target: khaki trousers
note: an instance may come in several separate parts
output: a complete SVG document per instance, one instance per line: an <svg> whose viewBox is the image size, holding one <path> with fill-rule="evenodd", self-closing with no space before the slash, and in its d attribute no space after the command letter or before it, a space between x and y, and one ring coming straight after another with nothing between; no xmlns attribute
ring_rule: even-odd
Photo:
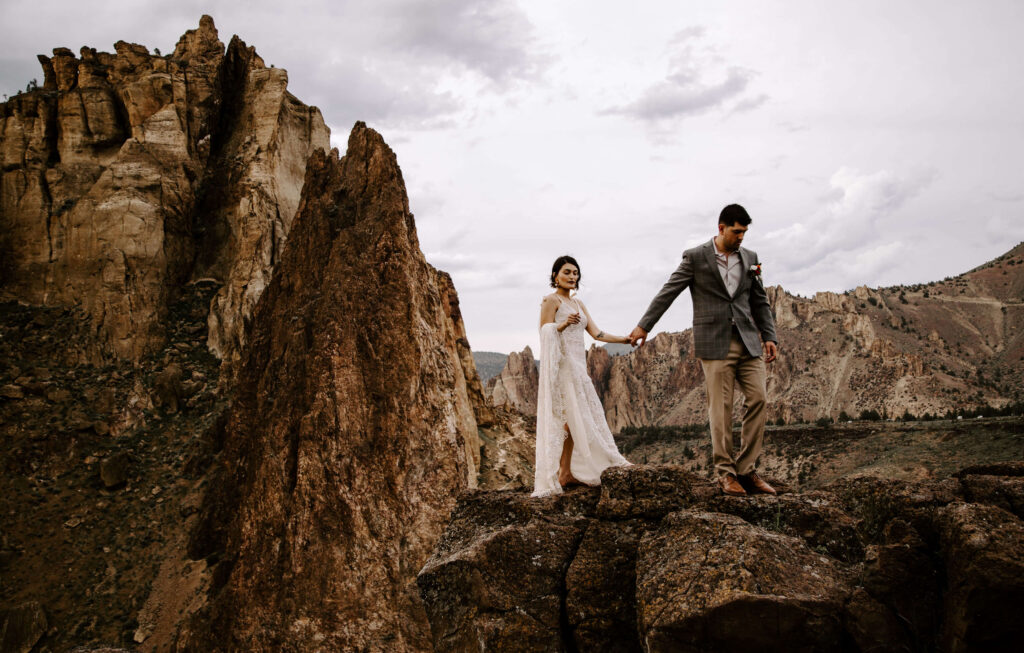
<svg viewBox="0 0 1024 653"><path fill-rule="evenodd" d="M766 370L763 358L750 356L737 334L733 333L729 351L726 359L700 359L705 376L714 464L718 476L730 473L742 476L753 471L761 451L766 417ZM734 389L738 385L745 399L741 433L741 449L738 456L734 455L732 431L732 414L734 398Z"/></svg>

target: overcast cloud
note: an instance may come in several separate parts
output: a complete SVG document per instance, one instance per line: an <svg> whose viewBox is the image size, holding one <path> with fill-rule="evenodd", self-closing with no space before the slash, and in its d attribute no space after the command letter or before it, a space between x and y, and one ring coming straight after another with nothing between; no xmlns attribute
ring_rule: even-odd
<svg viewBox="0 0 1024 653"><path fill-rule="evenodd" d="M736 66L721 67L719 53L704 42L705 28L691 27L679 32L671 38L665 57L669 65L668 73L664 79L643 91L639 98L623 106L609 108L603 113L624 115L662 127L668 122L690 115L700 114L722 106L744 94L755 75L752 71ZM741 99L733 109L750 110L764 102L768 96L763 95Z"/></svg>
<svg viewBox="0 0 1024 653"><path fill-rule="evenodd" d="M760 253L766 281L800 294L934 280L967 271L1024 241L1024 39L1024 4L1015 0L958 1L806 0L648 1L625 6L609 0L272 1L2 2L0 6L0 91L11 94L42 77L35 54L86 45L109 51L120 38L167 52L204 12L213 16L225 44L236 33L269 63L288 70L292 93L323 111L336 145L343 148L353 121L363 120L380 131L398 154L426 258L454 276L473 349L505 352L536 344L538 309L553 258L568 251L580 259L583 275L582 297L603 330L623 334L632 327L687 248L711 238L722 205L744 203L755 220L744 244ZM690 326L689 298L683 297L667 312L657 329L680 330Z"/></svg>

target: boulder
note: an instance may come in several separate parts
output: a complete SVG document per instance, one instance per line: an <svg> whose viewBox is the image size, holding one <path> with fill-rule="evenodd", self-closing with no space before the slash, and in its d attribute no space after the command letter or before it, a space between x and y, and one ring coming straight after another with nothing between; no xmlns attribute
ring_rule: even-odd
<svg viewBox="0 0 1024 653"><path fill-rule="evenodd" d="M962 478L964 496L967 501L997 506L1015 514L1019 518L1024 519L1024 476L1017 475L1011 476L1001 476L970 474Z"/></svg>
<svg viewBox="0 0 1024 653"><path fill-rule="evenodd" d="M942 650L954 653L970 651L1005 651L1018 650L1024 638L1024 625L1020 607L1024 602L1024 523L1009 512L997 507L957 502L941 509L938 516L942 553L946 568L946 591L944 599L944 622L942 630Z"/></svg>
<svg viewBox="0 0 1024 653"><path fill-rule="evenodd" d="M656 530L642 537L636 566L638 627L646 651L757 650L761 651L838 650L844 641L843 608L850 594L848 573L831 558L811 551L803 541L755 527L735 516L695 511L682 511L668 515Z"/></svg>
<svg viewBox="0 0 1024 653"><path fill-rule="evenodd" d="M933 481L913 482L871 477L838 480L824 489L837 497L839 504L846 513L860 520L859 528L868 541L881 541L886 526L894 519L900 519L910 523L925 539L932 539L935 534L933 519L936 509L963 498L961 482L954 478Z"/></svg>
<svg viewBox="0 0 1024 653"><path fill-rule="evenodd" d="M717 495L718 491L713 485L689 472L680 465L657 465L652 464L611 468L602 473L601 497L598 509L603 518L624 518L637 517L656 518L689 506L703 499Z"/></svg>
<svg viewBox="0 0 1024 653"><path fill-rule="evenodd" d="M131 470L132 463L129 454L125 452L117 452L102 460L99 468L101 480L107 489L115 489L121 487L127 483Z"/></svg>
<svg viewBox="0 0 1024 653"><path fill-rule="evenodd" d="M895 650L934 650L936 643L936 633L941 622L941 597L942 591L941 572L929 547L910 524L900 519L894 519L885 526L882 543L866 547L861 583L865 596L860 596L850 606L851 631L863 650L871 650L873 646ZM894 621L901 627L892 628Z"/></svg>
<svg viewBox="0 0 1024 653"><path fill-rule="evenodd" d="M848 651L1015 650L1021 636L1019 620L1011 614L1021 602L1024 523L1011 513L995 506L964 503L957 499L958 479L910 484L870 478L835 484L836 492L819 491L772 496L724 497L712 485L673 465L606 469L600 488L576 488L556 497L533 499L524 492L476 492L462 498L434 554L419 576L419 585L432 626L434 650L522 650L699 651ZM992 477L1005 483L1017 477Z"/></svg>
<svg viewBox="0 0 1024 653"><path fill-rule="evenodd" d="M586 518L558 511L566 498L530 499L521 494L495 493L461 501L434 554L420 572L417 581L431 626L434 650L457 651L500 650L563 651L566 647L561 626L565 575L587 523Z"/></svg>
<svg viewBox="0 0 1024 653"><path fill-rule="evenodd" d="M621 652L640 651L636 609L636 568L638 543L650 524L642 520L628 520L621 522L608 522L596 521L589 524L566 574L566 615L576 648L580 651L596 650Z"/></svg>
<svg viewBox="0 0 1024 653"><path fill-rule="evenodd" d="M837 507L838 502L834 496L825 492L813 492L801 495L784 494L776 496L756 495L737 500L733 497L715 496L702 504L703 509L739 516L749 523L772 531L801 538L811 548L848 563L860 562L864 557L864 549L857 532L857 521Z"/></svg>
<svg viewBox="0 0 1024 653"><path fill-rule="evenodd" d="M177 363L172 363L156 375L154 382L153 404L158 407L162 407L169 413L176 413L186 397L186 393L183 384L183 374L181 366Z"/></svg>

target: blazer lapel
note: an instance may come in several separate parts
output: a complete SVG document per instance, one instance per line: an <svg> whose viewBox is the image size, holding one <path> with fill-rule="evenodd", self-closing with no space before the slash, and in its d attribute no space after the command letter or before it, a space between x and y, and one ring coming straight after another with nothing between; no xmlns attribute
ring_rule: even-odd
<svg viewBox="0 0 1024 653"><path fill-rule="evenodd" d="M729 294L726 286L719 269L715 250L715 246L713 242L707 242L704 247L706 260L712 275L717 282L717 286L723 296L727 298L732 298Z"/></svg>
<svg viewBox="0 0 1024 653"><path fill-rule="evenodd" d="M750 257L748 253L744 248L740 248L739 252L741 263L741 279L733 296L737 296L744 287L749 276L748 271L750 267Z"/></svg>

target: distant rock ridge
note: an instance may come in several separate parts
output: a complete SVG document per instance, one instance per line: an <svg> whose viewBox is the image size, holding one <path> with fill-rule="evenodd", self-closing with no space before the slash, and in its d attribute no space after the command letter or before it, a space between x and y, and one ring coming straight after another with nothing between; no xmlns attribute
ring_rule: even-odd
<svg viewBox="0 0 1024 653"><path fill-rule="evenodd" d="M429 649L429 629L413 583L441 532L460 491L475 487L481 462L478 429L495 420L483 400L450 277L432 268L422 255L397 158L377 132L357 122L344 157L318 152L310 160L296 220L273 278L258 301L223 434L219 462L189 547L193 558L218 558L208 605L181 629L177 651L262 650L364 650L419 651Z"/></svg>
<svg viewBox="0 0 1024 653"><path fill-rule="evenodd" d="M582 488L542 500L510 492L478 492L462 497L433 555L418 575L418 585L431 624L434 650L627 651L732 651L1015 650L1024 634L1017 601L1024 591L1024 462L967 468L951 479L913 483L866 477L839 481L819 492L738 498L722 496L715 486L674 465L644 465L606 470L600 488Z"/></svg>
<svg viewBox="0 0 1024 653"><path fill-rule="evenodd" d="M50 306L81 306L90 318L96 344L88 357L97 362L111 356L136 360L165 344L167 307L187 281L210 277L224 284L211 308L209 344L218 355L232 361L244 339L244 326L279 257L298 203L306 162L313 149L329 147L329 133L318 110L304 105L287 92L287 72L267 67L251 48L235 36L225 52L211 17L203 15L198 28L185 33L169 56L152 55L144 46L118 41L113 54L82 47L78 58L67 48L55 48L52 57L39 56L45 77L42 88L15 96L0 106L0 298Z"/></svg>
<svg viewBox="0 0 1024 653"><path fill-rule="evenodd" d="M539 384L539 374L532 349L528 345L523 351L510 353L500 374L490 379L487 385L487 394L492 406L509 408L525 415L536 416L537 406L537 395Z"/></svg>
<svg viewBox="0 0 1024 653"><path fill-rule="evenodd" d="M968 273L933 284L875 289L860 287L848 293L819 292L811 299L793 296L777 286L767 288L777 324L781 347L780 360L768 368L769 420L788 423L838 417L843 413L855 419L865 410L892 417L944 414L952 410L1024 401L1024 243L995 260ZM691 329L681 332L660 332L641 348L627 355L610 357L598 347L588 351L588 364L613 433L628 426L681 425L706 421L706 401L700 364L693 356Z"/></svg>

